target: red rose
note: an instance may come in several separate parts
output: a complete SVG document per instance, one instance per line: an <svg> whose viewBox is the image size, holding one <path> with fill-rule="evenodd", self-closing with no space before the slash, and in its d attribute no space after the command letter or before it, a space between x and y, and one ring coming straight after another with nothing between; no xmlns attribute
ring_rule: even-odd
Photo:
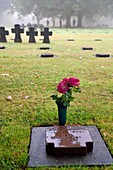
<svg viewBox="0 0 113 170"><path fill-rule="evenodd" d="M57 88L58 92L65 94L68 90L69 92L69 87L67 82L67 78L63 79L58 85Z"/></svg>
<svg viewBox="0 0 113 170"><path fill-rule="evenodd" d="M80 84L80 80L77 78L72 78L74 77L70 78L69 77L68 82L71 87L75 86L79 86Z"/></svg>

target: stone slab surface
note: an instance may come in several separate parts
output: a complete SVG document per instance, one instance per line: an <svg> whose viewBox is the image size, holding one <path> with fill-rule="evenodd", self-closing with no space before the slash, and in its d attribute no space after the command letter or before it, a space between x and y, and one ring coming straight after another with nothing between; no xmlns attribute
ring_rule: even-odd
<svg viewBox="0 0 113 170"><path fill-rule="evenodd" d="M84 156L51 156L46 153L45 136L45 134L47 127L33 127L31 132L31 136L29 154L29 158L28 167L48 166L54 166L73 165L109 165L113 164L113 159L104 142L96 126L77 126L79 130L80 129L84 129L88 130L92 138L93 142L93 150L86 155Z"/></svg>

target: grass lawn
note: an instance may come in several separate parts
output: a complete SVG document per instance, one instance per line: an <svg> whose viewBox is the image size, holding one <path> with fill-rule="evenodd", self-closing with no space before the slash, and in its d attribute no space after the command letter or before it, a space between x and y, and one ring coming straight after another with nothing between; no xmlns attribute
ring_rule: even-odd
<svg viewBox="0 0 113 170"><path fill-rule="evenodd" d="M76 77L80 79L82 85L80 85L82 92L74 94L75 98L74 102L72 102L67 112L67 125L79 124L80 125L93 125L97 126L112 155L113 155L113 57L110 58L96 58L95 53L108 53L113 56L113 29L51 29L54 35L50 38L51 44L43 44L40 40L40 36L36 37L37 44L28 44L28 37L22 34L23 43L15 43L10 39L14 38L14 34L11 34L7 37L8 43L0 43L0 46L6 46L6 49L0 51L0 84L1 98L0 102L1 126L1 140L0 138L1 145L0 150L1 170L21 170L25 169L32 170L27 168L28 154L28 147L30 140L30 128L34 126L54 125L58 125L57 107L54 101L50 97L54 92L58 83L65 77ZM60 167L60 169L65 170L69 169L72 170L112 170L113 166L108 166L98 167ZM47 46L51 48L47 52L55 54L56 58L40 58L39 55L46 52L38 49L43 46ZM94 51L86 51L82 50L82 47L93 47ZM55 169L55 170L59 169L58 167L50 168L44 167L42 168L34 168L36 169L51 170ZM76 41L67 41L68 38L72 38ZM7 99L8 95L12 97L12 101ZM103 40L101 41L93 41L98 38Z"/></svg>

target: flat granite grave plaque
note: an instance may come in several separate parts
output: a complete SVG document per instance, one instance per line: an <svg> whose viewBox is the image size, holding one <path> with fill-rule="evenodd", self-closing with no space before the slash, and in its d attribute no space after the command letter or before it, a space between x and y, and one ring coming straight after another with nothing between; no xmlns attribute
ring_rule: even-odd
<svg viewBox="0 0 113 170"><path fill-rule="evenodd" d="M104 142L96 126L75 126L73 127L77 129L75 130L88 130L90 134L93 141L93 150L85 155L66 156L60 156L48 155L46 152L46 131L48 127L33 127L31 131L31 135L29 153L29 158L28 167L50 166L64 166L75 165L79 166L86 165L91 166L99 165L97 166L105 165L109 165L113 164L113 159ZM50 126L51 129L54 126Z"/></svg>
<svg viewBox="0 0 113 170"><path fill-rule="evenodd" d="M54 57L54 54L48 53L43 53L45 54L41 54L40 57L45 58Z"/></svg>
<svg viewBox="0 0 113 170"><path fill-rule="evenodd" d="M82 50L93 50L93 48L91 47L83 47Z"/></svg>
<svg viewBox="0 0 113 170"><path fill-rule="evenodd" d="M47 128L46 131L46 150L47 154L59 156L63 156L81 155L86 155L88 151L89 152L92 151L93 147L93 142L88 130L77 130L76 127L72 126L55 126L57 127Z"/></svg>
<svg viewBox="0 0 113 170"><path fill-rule="evenodd" d="M0 46L0 49L5 49L5 46Z"/></svg>
<svg viewBox="0 0 113 170"><path fill-rule="evenodd" d="M47 47L41 47L38 49L43 50L49 50L51 48Z"/></svg>
<svg viewBox="0 0 113 170"><path fill-rule="evenodd" d="M96 39L93 41L102 41L102 39Z"/></svg>
<svg viewBox="0 0 113 170"><path fill-rule="evenodd" d="M73 39L67 39L67 41L76 41Z"/></svg>
<svg viewBox="0 0 113 170"><path fill-rule="evenodd" d="M96 57L98 57L102 58L103 56L103 58L110 57L110 54L96 54Z"/></svg>

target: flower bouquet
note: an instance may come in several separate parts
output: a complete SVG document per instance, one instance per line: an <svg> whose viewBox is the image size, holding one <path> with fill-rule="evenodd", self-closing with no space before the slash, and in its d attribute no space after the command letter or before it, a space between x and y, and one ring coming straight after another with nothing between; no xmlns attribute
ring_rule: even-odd
<svg viewBox="0 0 113 170"><path fill-rule="evenodd" d="M58 107L59 124L59 125L63 125L61 126L65 125L66 121L66 117L67 107L70 106L70 102L74 100L74 96L73 98L72 93L73 91L77 93L78 91L80 94L81 90L79 86L80 86L80 80L77 78L71 77L69 78L64 78L57 86L56 92L58 92L61 94L59 95L57 94L51 95L52 99L55 100L56 103Z"/></svg>
<svg viewBox="0 0 113 170"><path fill-rule="evenodd" d="M56 101L56 104L58 104L62 105L66 107L66 106L70 106L70 102L74 100L74 97L72 97L72 92L77 92L75 93L79 92L80 94L81 90L79 86L80 86L80 80L77 78L71 77L69 78L64 78L57 86L57 87L56 91L60 93L61 94L60 96L57 94L51 95L52 99Z"/></svg>

